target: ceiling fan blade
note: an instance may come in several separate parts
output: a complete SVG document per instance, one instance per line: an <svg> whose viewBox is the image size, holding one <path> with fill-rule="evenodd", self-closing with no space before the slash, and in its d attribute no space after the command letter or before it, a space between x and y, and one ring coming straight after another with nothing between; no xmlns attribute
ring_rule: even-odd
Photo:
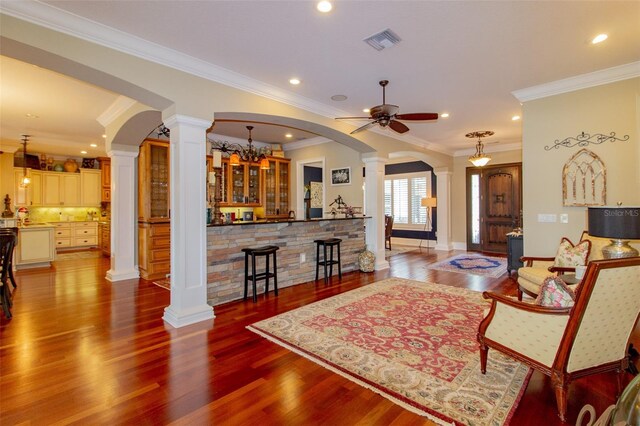
<svg viewBox="0 0 640 426"><path fill-rule="evenodd" d="M388 125L391 129L399 133L405 133L410 130L409 129L406 125L400 122L395 120L391 120Z"/></svg>
<svg viewBox="0 0 640 426"><path fill-rule="evenodd" d="M372 119L372 117L337 117L334 119L338 120L353 119Z"/></svg>
<svg viewBox="0 0 640 426"><path fill-rule="evenodd" d="M354 130L355 131L350 132L350 134L354 134L364 130L376 124L377 124L377 120L366 124Z"/></svg>
<svg viewBox="0 0 640 426"><path fill-rule="evenodd" d="M438 113L409 113L407 114L398 114L394 117L399 120L415 120L419 121L436 120L438 119Z"/></svg>

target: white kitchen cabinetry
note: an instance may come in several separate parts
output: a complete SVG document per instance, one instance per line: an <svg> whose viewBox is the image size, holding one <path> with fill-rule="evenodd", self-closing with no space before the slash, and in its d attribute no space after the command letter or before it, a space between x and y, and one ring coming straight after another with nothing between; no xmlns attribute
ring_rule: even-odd
<svg viewBox="0 0 640 426"><path fill-rule="evenodd" d="M61 249L87 247L93 247L98 245L98 222L59 222L54 224L55 226L55 247Z"/></svg>
<svg viewBox="0 0 640 426"><path fill-rule="evenodd" d="M81 205L87 207L95 207L100 206L101 200L101 170L81 169L80 175L81 179Z"/></svg>
<svg viewBox="0 0 640 426"><path fill-rule="evenodd" d="M23 172L24 168L14 168L14 199L13 201L15 205L20 206L29 206L31 202L32 194L32 189L31 185L24 187L21 185L24 174Z"/></svg>
<svg viewBox="0 0 640 426"><path fill-rule="evenodd" d="M42 178L43 182L42 189L42 206L67 206L69 207L80 206L80 175L75 173L49 172L44 172Z"/></svg>
<svg viewBox="0 0 640 426"><path fill-rule="evenodd" d="M17 245L15 251L16 268L21 269L50 266L51 262L55 260L56 251L54 243L55 239L54 234L54 228L51 226L32 226L20 228L19 232Z"/></svg>

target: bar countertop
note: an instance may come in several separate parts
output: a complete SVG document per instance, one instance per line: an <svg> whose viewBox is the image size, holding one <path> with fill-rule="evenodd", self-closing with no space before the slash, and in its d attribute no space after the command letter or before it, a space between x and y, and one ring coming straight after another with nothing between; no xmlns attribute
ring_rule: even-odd
<svg viewBox="0 0 640 426"><path fill-rule="evenodd" d="M208 224L207 227L235 226L240 225L260 225L264 224L285 223L303 223L308 222L312 223L324 221L338 221L358 219L367 219L371 216L365 216L359 215L352 217L321 218L307 219L274 219L251 221L247 221L237 220L233 223L213 224Z"/></svg>

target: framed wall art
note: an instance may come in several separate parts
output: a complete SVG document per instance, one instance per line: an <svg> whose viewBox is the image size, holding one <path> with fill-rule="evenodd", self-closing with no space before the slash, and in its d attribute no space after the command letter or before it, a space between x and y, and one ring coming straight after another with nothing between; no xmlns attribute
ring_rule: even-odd
<svg viewBox="0 0 640 426"><path fill-rule="evenodd" d="M347 185L351 184L351 167L344 167L342 168L330 169L331 177L331 185Z"/></svg>

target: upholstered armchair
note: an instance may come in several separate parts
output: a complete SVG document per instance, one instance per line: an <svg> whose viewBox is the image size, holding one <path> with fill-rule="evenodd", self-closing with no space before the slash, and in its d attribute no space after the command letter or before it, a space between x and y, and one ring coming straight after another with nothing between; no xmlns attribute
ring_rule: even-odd
<svg viewBox="0 0 640 426"><path fill-rule="evenodd" d="M621 390L621 374L628 367L627 344L631 333L640 313L640 257L593 261L588 264L584 277L575 294L575 303L572 307L560 308L543 307L504 296L485 292L483 296L492 302L490 310L479 326L478 337L480 348L481 372L485 374L489 347L502 352L524 363L550 377L555 394L559 416L564 422L567 409L567 392L569 383L574 379L593 374L611 371L618 371L618 394Z"/></svg>
<svg viewBox="0 0 640 426"><path fill-rule="evenodd" d="M533 257L523 256L521 259L525 266L518 269L518 300L522 300L523 293L536 297L543 282L547 277L558 274L575 271L575 266L567 266L566 262L558 262L558 254L554 257ZM584 260L581 264L586 265L589 261L602 259L602 247L611 243L609 239L590 236L586 231L584 231L579 242L576 246L587 241L589 246ZM561 241L561 246L565 241L570 243L569 239L563 238Z"/></svg>

